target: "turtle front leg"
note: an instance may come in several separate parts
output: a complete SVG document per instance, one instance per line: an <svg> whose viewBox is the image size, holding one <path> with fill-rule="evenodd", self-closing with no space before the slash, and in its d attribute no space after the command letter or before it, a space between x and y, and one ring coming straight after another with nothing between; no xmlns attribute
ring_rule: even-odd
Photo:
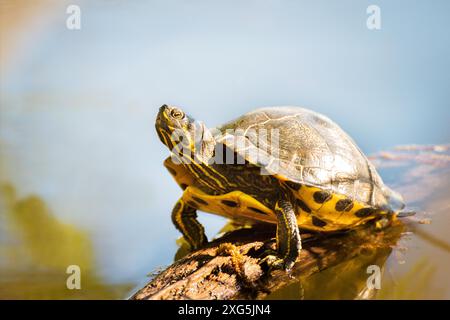
<svg viewBox="0 0 450 320"><path fill-rule="evenodd" d="M175 205L172 212L172 220L176 228L182 233L184 237L190 245L194 250L199 248L208 242L207 238L204 232L204 228L197 219L196 209L190 206L181 199L179 199Z"/></svg>
<svg viewBox="0 0 450 320"><path fill-rule="evenodd" d="M293 267L299 255L301 248L301 240L294 209L290 201L282 199L278 201L275 206L275 211L277 218L276 244L277 246L277 255L267 255L263 260L265 263L266 261L271 268L282 268L288 271Z"/></svg>

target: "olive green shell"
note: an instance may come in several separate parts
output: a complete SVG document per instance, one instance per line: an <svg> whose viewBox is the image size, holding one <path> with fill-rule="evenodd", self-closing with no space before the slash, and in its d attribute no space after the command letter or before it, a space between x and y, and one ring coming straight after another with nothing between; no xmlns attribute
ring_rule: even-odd
<svg viewBox="0 0 450 320"><path fill-rule="evenodd" d="M255 110L219 127L224 137L223 140L225 144L254 164L261 166L269 172L286 180L317 187L348 196L353 199L374 207L392 210L403 208L403 202L400 196L385 185L374 167L354 142L338 125L328 118L320 114L304 108L296 107L269 107ZM247 147L240 149L232 137L243 136L251 144L251 148ZM271 132L278 132L278 144L272 143ZM267 139L261 139L261 129L265 129L267 133ZM230 129L234 133L225 135ZM252 134L252 129L259 134Z"/></svg>

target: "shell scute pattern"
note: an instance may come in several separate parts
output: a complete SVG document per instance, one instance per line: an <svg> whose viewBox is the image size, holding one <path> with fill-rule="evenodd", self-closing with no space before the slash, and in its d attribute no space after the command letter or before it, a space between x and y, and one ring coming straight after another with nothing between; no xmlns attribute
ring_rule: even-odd
<svg viewBox="0 0 450 320"><path fill-rule="evenodd" d="M259 130L263 129L267 130L276 129L279 133L279 144L272 147L270 138L266 144L249 135L248 139L259 149L268 150L269 155L277 160L279 174L286 180L317 187L328 190L333 193L345 195L355 200L373 207L387 207L390 190L384 184L372 165L348 135L337 125L327 117L306 109L295 107L279 107L258 109L220 127L221 130L228 129L240 130L245 132L251 129Z"/></svg>

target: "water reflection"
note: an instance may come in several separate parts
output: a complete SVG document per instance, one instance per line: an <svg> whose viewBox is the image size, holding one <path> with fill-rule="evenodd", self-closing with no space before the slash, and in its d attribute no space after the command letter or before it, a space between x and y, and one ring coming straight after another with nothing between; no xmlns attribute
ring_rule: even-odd
<svg viewBox="0 0 450 320"><path fill-rule="evenodd" d="M335 264L323 270L316 272L311 275L297 277L298 281L274 292L266 298L271 299L371 299L375 297L379 288L368 284L369 277L374 273L368 266L376 266L380 272L380 277L384 271L386 262L392 251L405 230L405 225L398 221L394 226L382 231L375 231L371 228L366 228L356 231L342 239L336 239L336 241L343 245L338 247L339 251L348 251L348 254L337 260ZM327 257L322 257L322 259L327 259Z"/></svg>
<svg viewBox="0 0 450 320"><path fill-rule="evenodd" d="M98 274L91 241L88 234L72 225L59 221L42 200L36 196L30 196L18 200L14 187L10 185L3 185L0 191L2 199L0 211L1 231L0 253L2 258L0 262L0 299L78 299L82 298L113 299L123 297L131 287L130 283L107 284ZM81 270L81 290L69 290L66 286L67 275L66 270L69 265L78 265Z"/></svg>
<svg viewBox="0 0 450 320"><path fill-rule="evenodd" d="M447 289L445 287L439 288L434 288L433 284L437 281L442 281L445 283L446 279L437 279L436 274L438 267L427 258L423 258L410 266L410 270L405 274L400 277L393 277L386 279L384 284L386 288L380 291L378 298L381 299L422 299L426 298L439 299L446 299L446 293Z"/></svg>

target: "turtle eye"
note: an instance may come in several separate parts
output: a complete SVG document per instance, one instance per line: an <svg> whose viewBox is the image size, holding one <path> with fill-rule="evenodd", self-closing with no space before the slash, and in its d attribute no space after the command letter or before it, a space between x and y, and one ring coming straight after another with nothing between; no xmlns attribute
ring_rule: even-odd
<svg viewBox="0 0 450 320"><path fill-rule="evenodd" d="M173 118L178 119L180 120L184 118L184 114L181 110L177 109L172 109L170 113Z"/></svg>

